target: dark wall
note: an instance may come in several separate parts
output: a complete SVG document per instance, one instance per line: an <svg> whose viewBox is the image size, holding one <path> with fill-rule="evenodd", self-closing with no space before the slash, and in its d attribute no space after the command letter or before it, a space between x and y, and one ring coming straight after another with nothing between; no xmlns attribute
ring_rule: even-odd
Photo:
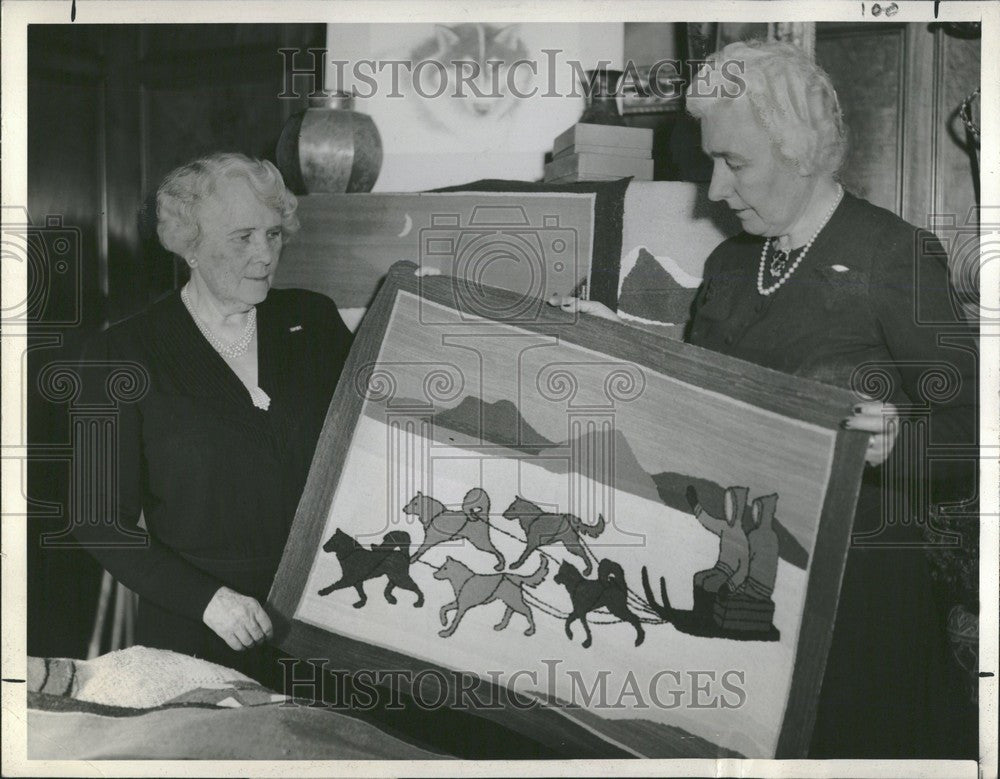
<svg viewBox="0 0 1000 779"><path fill-rule="evenodd" d="M70 504L70 413L80 410L45 381L55 363L77 359L86 340L107 323L136 312L176 284L175 264L140 223L140 210L165 174L177 165L208 151L230 150L270 159L284 120L305 106L303 100L278 100L285 74L280 47L324 47L326 25L30 25L28 35L28 212L33 226L41 228L34 237L28 285L40 290L32 310L27 361L28 437L32 453L27 472L28 525L28 654L82 656L86 649L95 612L101 572L90 556L58 535L75 519ZM71 242L69 253L62 251L61 235Z"/></svg>
<svg viewBox="0 0 1000 779"><path fill-rule="evenodd" d="M857 194L919 226L927 226L929 214L953 214L961 226L972 213L971 231L977 231L976 188L965 134L956 112L964 98L980 86L981 46L980 37L960 37L944 25L891 23L878 24L820 23L816 32L816 60L829 74L837 91L849 132L849 152L841 175L845 185ZM939 230L940 237L947 242L951 236Z"/></svg>

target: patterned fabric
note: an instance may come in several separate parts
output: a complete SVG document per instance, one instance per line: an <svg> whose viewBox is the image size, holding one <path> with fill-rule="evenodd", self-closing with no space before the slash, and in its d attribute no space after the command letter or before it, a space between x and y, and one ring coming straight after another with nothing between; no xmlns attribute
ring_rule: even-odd
<svg viewBox="0 0 1000 779"><path fill-rule="evenodd" d="M264 693L267 702L271 701L270 692L243 674L223 666L170 651L134 646L87 660L64 658L29 658L27 682L29 691L74 698L78 700L109 706L136 708L149 708L180 700L212 703L245 690L256 690ZM197 691L208 692L192 695Z"/></svg>
<svg viewBox="0 0 1000 779"><path fill-rule="evenodd" d="M27 749L28 759L89 760L162 759L376 760L395 759L422 760L441 759L445 757L413 746L364 721L323 708L271 704L241 707L170 704L143 710L106 706L63 697L28 692Z"/></svg>
<svg viewBox="0 0 1000 779"><path fill-rule="evenodd" d="M173 652L140 647L113 652L88 661L65 658L28 658L28 757L32 759L440 759L439 755L411 746L366 723L328 709L298 705L233 670Z"/></svg>

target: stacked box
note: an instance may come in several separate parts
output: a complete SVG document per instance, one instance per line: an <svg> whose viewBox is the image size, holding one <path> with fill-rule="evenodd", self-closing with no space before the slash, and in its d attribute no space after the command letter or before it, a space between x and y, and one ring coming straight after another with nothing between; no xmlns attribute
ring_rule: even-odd
<svg viewBox="0 0 1000 779"><path fill-rule="evenodd" d="M775 607L773 600L761 600L738 594L732 594L727 597L718 597L714 603L713 617L716 625L726 630L756 632L766 632L771 628Z"/></svg>
<svg viewBox="0 0 1000 779"><path fill-rule="evenodd" d="M652 129L590 124L576 124L558 136L553 144L553 160L545 166L545 181L549 183L601 180L612 180L630 176L637 180L647 181L653 179L653 161L651 157Z"/></svg>

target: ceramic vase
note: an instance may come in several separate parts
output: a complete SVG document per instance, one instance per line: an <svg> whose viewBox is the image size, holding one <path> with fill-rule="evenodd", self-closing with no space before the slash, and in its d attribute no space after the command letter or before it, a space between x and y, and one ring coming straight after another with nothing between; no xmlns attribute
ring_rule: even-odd
<svg viewBox="0 0 1000 779"><path fill-rule="evenodd" d="M380 135L371 117L353 109L353 96L339 91L331 97L310 100L309 108L290 117L283 128L276 149L277 164L286 182L293 190L304 193L349 193L370 191L377 180L382 162L382 144Z"/></svg>

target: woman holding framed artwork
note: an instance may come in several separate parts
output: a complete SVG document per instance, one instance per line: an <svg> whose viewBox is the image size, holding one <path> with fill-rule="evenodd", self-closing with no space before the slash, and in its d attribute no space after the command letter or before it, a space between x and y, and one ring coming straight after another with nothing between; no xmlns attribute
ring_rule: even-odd
<svg viewBox="0 0 1000 779"><path fill-rule="evenodd" d="M165 178L157 194L158 234L163 245L187 263L191 277L185 285L99 335L84 358L110 368L128 364L141 373L149 387L140 399L119 404L117 493L101 499L117 506L117 524L78 525L76 537L115 578L139 595L136 643L185 653L233 668L268 684L275 684L275 651L266 643L273 627L262 605L268 594L306 478L321 426L352 339L333 302L319 293L270 288L285 240L298 229L297 202L273 164L236 154L214 154L179 167ZM123 544L122 529L140 539L139 518L145 519L144 543Z"/></svg>
<svg viewBox="0 0 1000 779"><path fill-rule="evenodd" d="M118 447L117 493L96 496L102 506L116 505L117 521L76 527L76 537L116 579L139 595L135 643L186 654L237 670L278 691L305 697L313 670L282 662L287 656L272 643L276 631L264 607L294 519L329 405L353 340L332 299L308 290L270 288L283 246L298 227L296 199L273 164L236 154L215 154L183 165L166 176L157 195L158 234L164 246L191 268L188 283L96 337L84 359L109 376L124 367L137 373L136 386L147 384L145 393L119 405L116 420ZM427 711L405 693L371 685L363 687L331 667L313 691L330 707L429 745L444 743L448 753L483 749L457 725L464 720L447 710ZM522 738L513 741L532 756L547 756L545 749Z"/></svg>
<svg viewBox="0 0 1000 779"><path fill-rule="evenodd" d="M732 43L713 56L688 91L687 108L701 123L702 144L714 167L708 197L725 202L741 221L743 232L723 242L709 257L687 330L687 342L788 373L851 388L878 400L861 399L843 426L871 433L866 469L819 706L811 755L815 757L973 757L975 752L974 712L959 699L948 664L943 602L930 577L921 530L928 519L909 498L927 485L897 477L924 455L897 437L909 410L917 408L930 425L933 444L970 445L976 441L976 382L973 332L958 319L950 301L947 255L936 237L845 191L836 178L848 145L836 93L827 75L799 49L787 43ZM968 501L972 492L969 477L955 465L932 472L931 499L937 503ZM566 298L549 301L564 308L619 319L600 303ZM940 337L946 333L966 346L951 349Z"/></svg>

